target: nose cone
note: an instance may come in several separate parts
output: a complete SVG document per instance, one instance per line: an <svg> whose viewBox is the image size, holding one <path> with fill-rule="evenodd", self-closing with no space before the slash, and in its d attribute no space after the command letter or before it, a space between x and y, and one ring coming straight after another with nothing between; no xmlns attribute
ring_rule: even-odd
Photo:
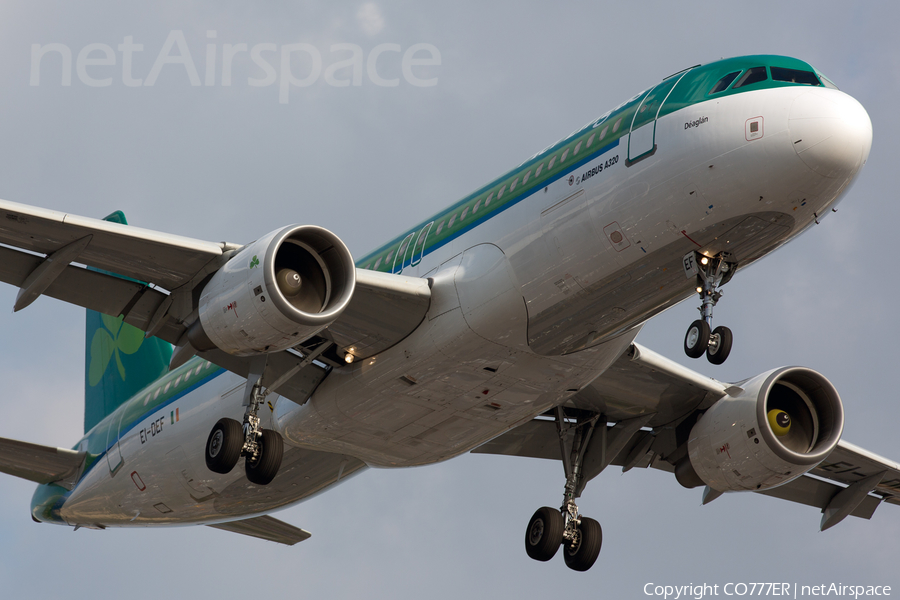
<svg viewBox="0 0 900 600"><path fill-rule="evenodd" d="M796 98L790 112L789 125L793 146L799 157L814 171L827 178L849 178L855 175L868 158L872 140L872 125L867 113L860 103L843 92L824 88L813 88Z"/></svg>

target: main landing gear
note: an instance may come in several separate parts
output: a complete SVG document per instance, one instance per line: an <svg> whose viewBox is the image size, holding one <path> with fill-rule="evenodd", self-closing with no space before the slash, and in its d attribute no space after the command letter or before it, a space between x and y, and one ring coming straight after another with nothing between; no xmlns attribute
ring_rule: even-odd
<svg viewBox="0 0 900 600"><path fill-rule="evenodd" d="M248 480L258 485L267 485L273 480L281 465L283 453L283 440L276 431L261 428L258 412L265 399L266 394L258 382L252 384L247 382L251 385L249 403L244 416L243 425L234 419L226 418L220 419L213 428L207 440L205 456L207 467L214 472L224 474L231 472L240 457L245 456L245 469Z"/></svg>
<svg viewBox="0 0 900 600"><path fill-rule="evenodd" d="M731 330L723 325L711 330L711 325L714 307L723 294L718 288L724 285L734 273L735 264L727 261L730 255L723 253L711 258L695 252L693 256L689 255L685 257L686 270L691 262L691 268L697 271L698 284L697 288L701 301L700 312L702 317L690 324L685 336L684 351L689 358L700 358L705 352L710 363L719 365L725 362L731 352L733 337Z"/></svg>
<svg viewBox="0 0 900 600"><path fill-rule="evenodd" d="M599 416L597 415L585 422L577 423L571 453L567 452L565 438L567 428L562 407L556 407L556 418L566 479L563 505L559 510L543 506L535 512L528 524L525 537L525 545L527 556L539 561L549 561L562 546L565 565L576 571L586 571L591 568L597 559L602 546L602 529L597 521L581 515L575 501L584 486L582 468L584 456ZM607 427L604 421L600 426Z"/></svg>

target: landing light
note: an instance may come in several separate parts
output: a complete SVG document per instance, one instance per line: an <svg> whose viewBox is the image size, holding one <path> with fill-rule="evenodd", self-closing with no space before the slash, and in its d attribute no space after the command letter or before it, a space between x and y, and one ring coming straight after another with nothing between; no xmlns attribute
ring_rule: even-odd
<svg viewBox="0 0 900 600"><path fill-rule="evenodd" d="M697 293L702 293L703 290L702 287L697 287L696 289Z"/></svg>
<svg viewBox="0 0 900 600"><path fill-rule="evenodd" d="M704 256L700 261L702 265L706 265L709 263L709 259L708 258Z"/></svg>
<svg viewBox="0 0 900 600"><path fill-rule="evenodd" d="M349 364L353 362L354 360L354 355L347 353L344 357L345 362Z"/></svg>

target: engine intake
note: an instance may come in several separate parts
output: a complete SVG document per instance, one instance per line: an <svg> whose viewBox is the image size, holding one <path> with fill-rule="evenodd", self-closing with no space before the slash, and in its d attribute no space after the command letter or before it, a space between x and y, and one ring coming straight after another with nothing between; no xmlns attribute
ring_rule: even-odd
<svg viewBox="0 0 900 600"><path fill-rule="evenodd" d="M284 350L303 342L331 324L343 311L351 299L355 286L355 267L348 249L338 237L322 227L294 225L271 233L243 248L216 273L204 287L199 302L199 319L189 330L189 340L196 350L208 350L216 347L236 356L247 356Z"/></svg>
<svg viewBox="0 0 900 600"><path fill-rule="evenodd" d="M839 395L831 383L818 372L803 367L784 367L755 377L740 385L744 390L736 396L723 398L714 404L693 426L688 443L688 456L676 465L676 476L685 488L705 484L718 491L754 490L771 488L795 479L825 459L838 443L843 429L843 410Z"/></svg>

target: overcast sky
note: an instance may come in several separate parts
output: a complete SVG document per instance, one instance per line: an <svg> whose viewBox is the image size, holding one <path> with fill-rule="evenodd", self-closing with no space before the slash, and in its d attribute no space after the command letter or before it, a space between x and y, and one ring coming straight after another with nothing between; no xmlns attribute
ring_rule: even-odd
<svg viewBox="0 0 900 600"><path fill-rule="evenodd" d="M716 310L716 323L732 327L736 346L726 366L684 358L681 347L685 327L698 314L692 300L649 322L637 341L721 381L736 381L788 363L809 366L825 374L841 392L846 414L844 439L899 460L897 262L900 59L897 3L799 2L493 2L219 2L88 3L3 0L0 4L0 198L97 218L121 208L133 225L215 241L247 242L291 222L323 225L338 234L358 257L662 78L691 65L743 54L785 54L809 61L866 107L875 126L870 161L846 199L817 228L735 277ZM611 468L589 484L578 506L604 526L603 550L595 567L583 575L566 570L561 556L546 564L528 560L523 548L524 528L536 507L559 505L565 479L559 462L467 455L439 465L398 471L371 470L276 517L311 531L312 539L290 548L202 527L93 531L34 524L28 513L33 484L7 476L0 477L0 580L5 598L191 597L448 598L526 597L641 598L643 585L771 581L887 585L900 592L900 507L881 506L870 522L851 517L827 533L818 533L819 511L752 494L729 494L702 508L699 490L685 490L667 473ZM45 297L13 316L14 288L1 287L0 304L11 309L0 317L0 436L68 448L82 435L84 312ZM306 44L322 57L322 73L309 87L281 89L279 51L260 54L273 65L276 81L266 86L266 73L244 52L233 59L231 86L222 85L222 49L239 44ZM327 68L348 55L331 53L333 44L356 44L367 58L379 44L398 44L400 51L381 54L374 75L363 69L359 86L338 87L326 81ZM442 63L412 70L436 85L421 88L403 76L402 53L419 42L437 48ZM31 45L63 44L72 54L71 85L63 87L60 54L45 55L34 86ZM185 65L167 64L153 77L153 65L167 41L184 40L198 74L195 82ZM78 55L91 43L113 48L117 66L87 65L79 76ZM213 44L219 65L206 86L207 44ZM131 79L122 72L122 51L133 43ZM296 52L296 77L312 68ZM99 45L84 57L104 61ZM397 77L398 86L377 85Z"/></svg>

